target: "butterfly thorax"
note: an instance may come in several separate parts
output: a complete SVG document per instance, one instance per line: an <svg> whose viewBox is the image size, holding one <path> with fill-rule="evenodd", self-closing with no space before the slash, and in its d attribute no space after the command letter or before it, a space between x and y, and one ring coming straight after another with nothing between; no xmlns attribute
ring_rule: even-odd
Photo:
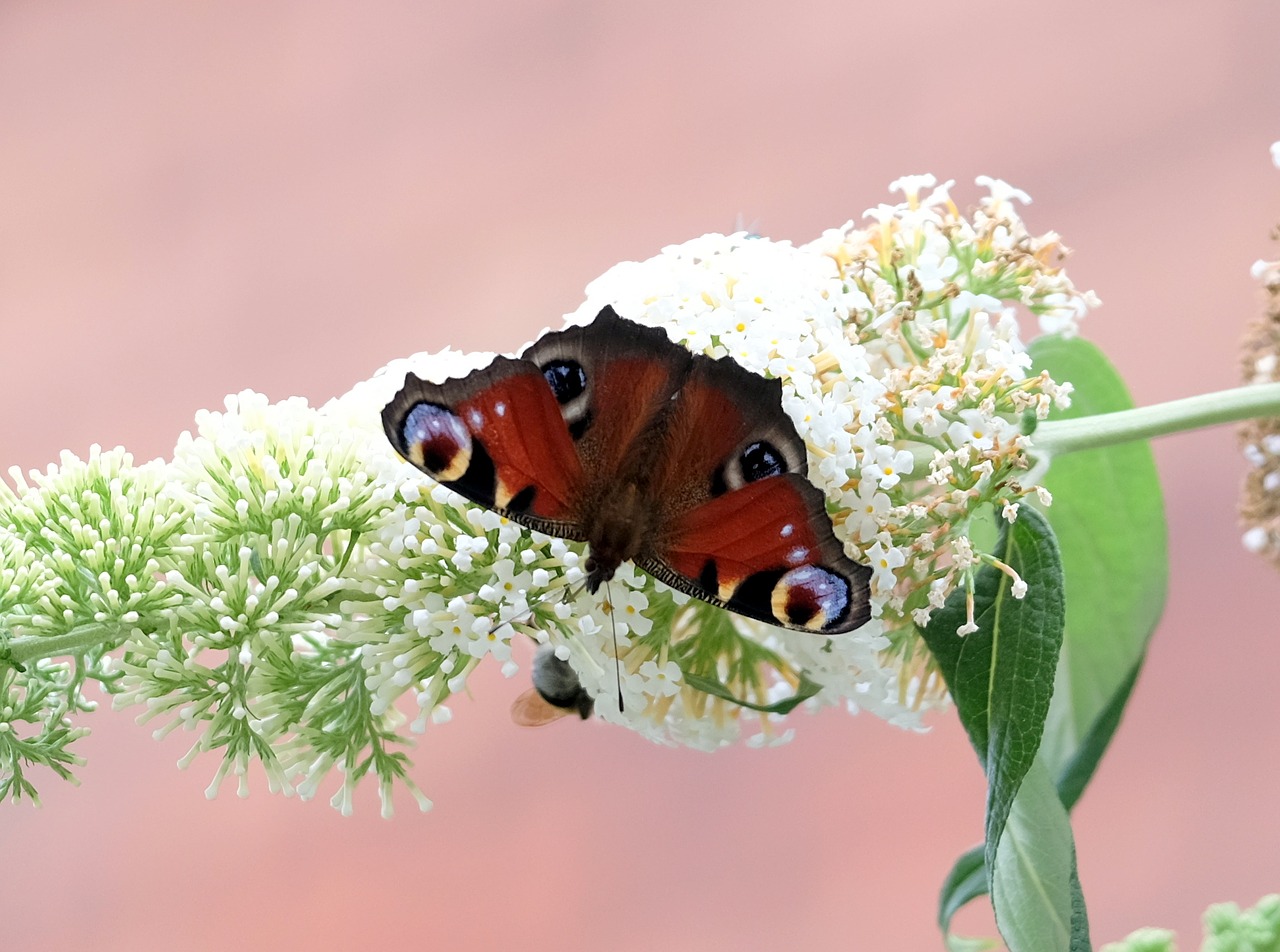
<svg viewBox="0 0 1280 952"><path fill-rule="evenodd" d="M628 482L610 492L602 494L588 505L589 517L584 521L588 534L589 555L586 564L588 591L594 593L605 582L611 579L620 564L646 554L652 537L654 512L652 504L646 502L643 490L634 482Z"/></svg>

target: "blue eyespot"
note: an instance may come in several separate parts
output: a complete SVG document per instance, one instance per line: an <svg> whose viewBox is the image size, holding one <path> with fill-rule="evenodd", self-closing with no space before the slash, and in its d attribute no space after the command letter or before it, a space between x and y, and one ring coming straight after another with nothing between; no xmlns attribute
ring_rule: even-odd
<svg viewBox="0 0 1280 952"><path fill-rule="evenodd" d="M544 377L551 388L558 403L562 405L567 404L584 393L587 386L587 375L582 366L574 360L560 359L550 362L542 367Z"/></svg>
<svg viewBox="0 0 1280 952"><path fill-rule="evenodd" d="M830 629L844 620L850 608L851 594L849 583L844 577L818 565L804 565L788 571L779 580L774 590L772 601L774 615L781 622L816 630Z"/></svg>
<svg viewBox="0 0 1280 952"><path fill-rule="evenodd" d="M401 434L407 459L440 481L445 482L460 479L471 463L473 445L470 433L460 418L447 408L431 403L423 402L414 406L405 417Z"/></svg>
<svg viewBox="0 0 1280 952"><path fill-rule="evenodd" d="M758 441L747 446L743 451L740 458L741 471L744 482L748 483L769 477L783 474L786 470L783 455L768 442Z"/></svg>

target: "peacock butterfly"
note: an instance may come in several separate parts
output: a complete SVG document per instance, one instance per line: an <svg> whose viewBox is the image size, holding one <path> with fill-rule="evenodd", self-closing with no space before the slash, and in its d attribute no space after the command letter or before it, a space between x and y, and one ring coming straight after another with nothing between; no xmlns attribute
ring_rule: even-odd
<svg viewBox="0 0 1280 952"><path fill-rule="evenodd" d="M753 619L788 628L827 634L848 632L869 620L869 568L849 560L833 532L822 493L807 480L805 445L781 405L781 382L756 375L727 357L716 360L673 344L662 330L626 320L606 306L590 324L544 334L517 358L499 356L486 367L436 385L411 374L381 414L385 432L393 447L409 462L458 493L527 527L590 546L585 564L587 589L594 593L628 559L675 589Z"/></svg>

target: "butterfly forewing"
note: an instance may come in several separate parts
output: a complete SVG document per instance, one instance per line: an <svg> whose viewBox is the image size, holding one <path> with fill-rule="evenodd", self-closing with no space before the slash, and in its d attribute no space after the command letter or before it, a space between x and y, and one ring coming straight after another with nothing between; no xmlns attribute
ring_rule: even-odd
<svg viewBox="0 0 1280 952"><path fill-rule="evenodd" d="M396 451L420 469L466 497L528 526L570 539L582 539L576 506L583 477L580 461L553 394L540 370L528 361L499 357L489 367L437 385L409 375L403 388L383 411L383 427Z"/></svg>
<svg viewBox="0 0 1280 952"><path fill-rule="evenodd" d="M660 422L689 370L691 354L670 342L663 331L620 318L611 308L605 308L592 323L545 334L521 355L538 366L552 383L553 392L560 381L568 384L557 391L562 414L576 444L589 485L604 488L628 477L628 471L640 460L662 453Z"/></svg>
<svg viewBox="0 0 1280 952"><path fill-rule="evenodd" d="M663 452L654 458L653 491L667 525L677 520L685 512L752 481L789 472L804 475L808 464L805 446L781 406L781 386L778 380L768 380L743 368L729 358L715 360L695 354L689 372L674 402L666 424Z"/></svg>

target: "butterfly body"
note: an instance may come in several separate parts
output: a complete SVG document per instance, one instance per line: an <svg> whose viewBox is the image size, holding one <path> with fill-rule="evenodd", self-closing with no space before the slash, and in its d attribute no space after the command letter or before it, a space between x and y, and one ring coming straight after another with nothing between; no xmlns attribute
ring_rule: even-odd
<svg viewBox="0 0 1280 952"><path fill-rule="evenodd" d="M646 549L649 540L655 533L653 511L644 502L646 496L638 482L623 483L614 493L599 494L599 498L584 504L582 510L588 520L587 541L590 553L587 564L587 590L594 594L602 584L612 578L617 569L623 562L643 559L649 554Z"/></svg>
<svg viewBox="0 0 1280 952"><path fill-rule="evenodd" d="M781 382L764 379L731 361L691 354L656 329L625 320L606 307L592 324L546 333L518 358L498 357L488 367L436 385L411 375L383 412L384 428L393 446L410 462L461 494L530 528L588 545L586 588L594 592L628 560L675 588L744 615L786 627L829 634L851 630L869 619L869 569L848 559L833 533L822 494L807 481L805 446L781 406Z"/></svg>

